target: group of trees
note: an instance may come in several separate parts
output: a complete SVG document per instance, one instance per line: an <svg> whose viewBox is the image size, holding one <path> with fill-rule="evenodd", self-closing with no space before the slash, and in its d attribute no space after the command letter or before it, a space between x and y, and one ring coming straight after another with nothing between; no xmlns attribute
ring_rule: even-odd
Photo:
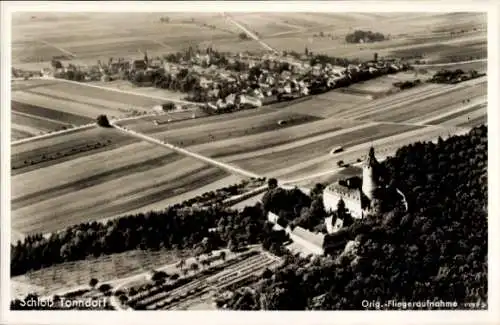
<svg viewBox="0 0 500 325"><path fill-rule="evenodd" d="M268 190L264 195L262 200L264 210L272 212L278 216L278 224L284 227L290 226L292 229L297 226L316 232L325 232L324 220L328 215L324 207L322 194L324 189L323 185L318 183L311 191L310 195L305 194L299 188L288 189L284 189L280 187L272 185L275 180L271 178L269 181L270 185Z"/></svg>
<svg viewBox="0 0 500 325"><path fill-rule="evenodd" d="M227 247L232 250L236 251L244 245L260 243L266 240L269 246L279 246L284 238L275 235L267 223L267 218L260 204L246 208L240 212L225 208L220 205L202 208L186 207L186 203L167 208L163 211L158 211L125 216L105 223L95 222L82 223L53 234L47 238L39 234L27 236L23 242L19 241L15 245L11 245L11 272L13 276L64 262L84 259L93 256L95 257L137 249L147 250L170 249L196 249L202 254L221 247Z"/></svg>
<svg viewBox="0 0 500 325"><path fill-rule="evenodd" d="M172 206L178 208L185 207L190 207L194 205L203 207L204 206L211 206L215 204L222 204L223 201L233 196L242 194L253 187L257 187L263 185L265 181L265 178L253 178L249 180L244 180L238 183L231 185L212 191L206 192L202 194L192 198L186 200L180 203L175 204Z"/></svg>
<svg viewBox="0 0 500 325"><path fill-rule="evenodd" d="M297 257L254 286L254 290L240 290L228 303L228 308L249 310L260 309L295 310L314 309L328 310L343 309L362 309L362 300L382 301L456 301L459 308L464 308L463 302L487 302L487 279L487 126L481 126L462 136L453 136L444 141L440 138L437 144L419 142L399 149L395 155L383 163L386 173L387 181L403 191L410 202L410 211L396 210L355 223L338 235L354 239L359 243L355 257L323 257L308 261Z"/></svg>
<svg viewBox="0 0 500 325"><path fill-rule="evenodd" d="M394 86L399 88L402 90L412 88L422 83L420 79L417 79L413 81L409 81L399 82L393 83Z"/></svg>
<svg viewBox="0 0 500 325"><path fill-rule="evenodd" d="M311 65L321 64L322 65L330 64L344 67L350 65L348 64L352 64L356 65L361 63L362 62L358 59L351 59L336 57L331 56L323 54L315 54L317 55L312 55L309 61Z"/></svg>
<svg viewBox="0 0 500 325"><path fill-rule="evenodd" d="M352 33L348 34L347 34L345 38L346 42L351 43L360 43L361 41L366 42L376 42L385 40L386 38L384 35L378 32L366 31L361 30L357 30Z"/></svg>
<svg viewBox="0 0 500 325"><path fill-rule="evenodd" d="M97 124L102 127L109 127L111 126L108 119L106 115L99 115L96 120Z"/></svg>
<svg viewBox="0 0 500 325"><path fill-rule="evenodd" d="M85 81L86 75L83 71L77 70L67 70L63 72L58 72L53 75L57 78L59 78L74 81L81 82Z"/></svg>
<svg viewBox="0 0 500 325"><path fill-rule="evenodd" d="M309 76L308 78L311 82L311 86L309 88L311 94L316 94L326 92L332 89L346 87L353 84L373 79L377 77L398 72L398 71L406 71L409 67L405 65L399 70L398 70L393 67L387 62L384 66L375 70L371 70L367 67L362 68L358 71L352 70L347 73L345 77L338 79L333 83L331 83L328 76L321 76L317 77L313 76Z"/></svg>
<svg viewBox="0 0 500 325"><path fill-rule="evenodd" d="M477 78L484 75L479 73L475 70L471 70L467 73L460 69L452 70L447 70L443 69L443 70L436 72L428 82L441 83L456 83L467 80Z"/></svg>

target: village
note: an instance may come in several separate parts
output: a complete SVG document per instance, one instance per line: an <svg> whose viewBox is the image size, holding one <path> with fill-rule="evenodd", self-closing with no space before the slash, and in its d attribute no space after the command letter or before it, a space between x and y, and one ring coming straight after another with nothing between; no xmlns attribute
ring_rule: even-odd
<svg viewBox="0 0 500 325"><path fill-rule="evenodd" d="M315 55L306 48L303 54L294 52L266 53L259 56L251 53L222 53L210 48L202 50L191 47L182 52L172 53L161 57L148 55L147 51L138 51L144 55L142 59L109 58L107 62L99 60L93 66L80 66L53 59L50 67L44 68L39 72L25 74L24 78L38 75L43 78L56 78L88 83L97 82L109 82L117 80L127 80L136 87L151 87L164 89L185 94L185 100L195 103L202 103L206 112L210 114L216 114L248 108L254 108L278 102L291 100L310 95L321 93L358 82L369 80L380 76L410 69L410 65L395 59L380 59L375 52L373 60L365 62L352 61L320 55ZM156 108L161 111L189 108L189 104L173 104L168 102ZM22 72L13 69L13 76L23 76Z"/></svg>

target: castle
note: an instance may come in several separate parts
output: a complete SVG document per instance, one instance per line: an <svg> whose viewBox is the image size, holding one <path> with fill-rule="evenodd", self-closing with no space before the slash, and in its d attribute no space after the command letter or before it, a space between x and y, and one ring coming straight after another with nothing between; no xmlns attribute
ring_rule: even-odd
<svg viewBox="0 0 500 325"><path fill-rule="evenodd" d="M337 209L337 205L341 198L344 201L346 208L354 218L363 218L376 210L378 205L377 196L377 192L383 187L380 181L380 165L375 156L375 152L373 147L371 147L362 167L362 177L361 184L352 185L348 183L344 186L338 183L330 184L325 190L323 194L323 203L327 211L333 211ZM331 225L331 220L325 220L327 228L332 227L337 228L343 225ZM342 222L340 219L338 222Z"/></svg>

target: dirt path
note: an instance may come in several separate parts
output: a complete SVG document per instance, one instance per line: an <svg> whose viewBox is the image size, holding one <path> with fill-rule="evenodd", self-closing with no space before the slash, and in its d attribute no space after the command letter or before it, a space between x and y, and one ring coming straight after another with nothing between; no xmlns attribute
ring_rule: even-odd
<svg viewBox="0 0 500 325"><path fill-rule="evenodd" d="M260 43L263 47L270 51L277 53L278 53L278 51L263 41L256 35L245 27L236 21L228 15L224 13L221 14L231 23L242 30L244 32L253 39Z"/></svg>
<svg viewBox="0 0 500 325"><path fill-rule="evenodd" d="M261 176L257 174L247 171L232 165L215 160L187 150L156 139L148 136L119 126L115 124L112 124L115 128L132 136L164 147L182 154L202 161L215 166L246 177L255 178L260 178Z"/></svg>

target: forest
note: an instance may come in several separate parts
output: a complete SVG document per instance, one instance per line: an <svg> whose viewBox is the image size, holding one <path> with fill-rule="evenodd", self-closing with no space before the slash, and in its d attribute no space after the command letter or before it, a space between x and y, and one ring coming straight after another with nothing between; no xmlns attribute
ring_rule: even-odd
<svg viewBox="0 0 500 325"><path fill-rule="evenodd" d="M200 208L190 207L183 204L167 208L163 211L155 211L126 216L103 223L97 222L82 223L53 234L47 238L39 234L27 236L23 242L18 241L16 245L11 245L11 276L20 275L30 271L61 263L123 252L136 249L146 250L173 249L193 249L193 255L204 253L222 247L235 251L247 245L259 243L264 243L263 247L279 253L281 244L288 239L282 233L274 231L265 216L260 203L239 211L228 209L220 205Z"/></svg>
<svg viewBox="0 0 500 325"><path fill-rule="evenodd" d="M440 138L437 143L419 142L400 148L395 155L383 163L386 181L406 193L410 209L406 212L396 210L364 220L362 224L354 224L337 235L349 237L357 246L353 253L318 257L311 260L299 257L290 258L284 266L274 271L272 276L261 280L252 289L242 288L227 302L228 310L362 310L362 300L385 302L390 300L403 301L448 301L457 303L457 309L463 309L466 302L478 303L485 309L488 297L487 266L487 127L483 126L472 129L468 135L450 137L445 142ZM382 304L380 309L392 309Z"/></svg>

